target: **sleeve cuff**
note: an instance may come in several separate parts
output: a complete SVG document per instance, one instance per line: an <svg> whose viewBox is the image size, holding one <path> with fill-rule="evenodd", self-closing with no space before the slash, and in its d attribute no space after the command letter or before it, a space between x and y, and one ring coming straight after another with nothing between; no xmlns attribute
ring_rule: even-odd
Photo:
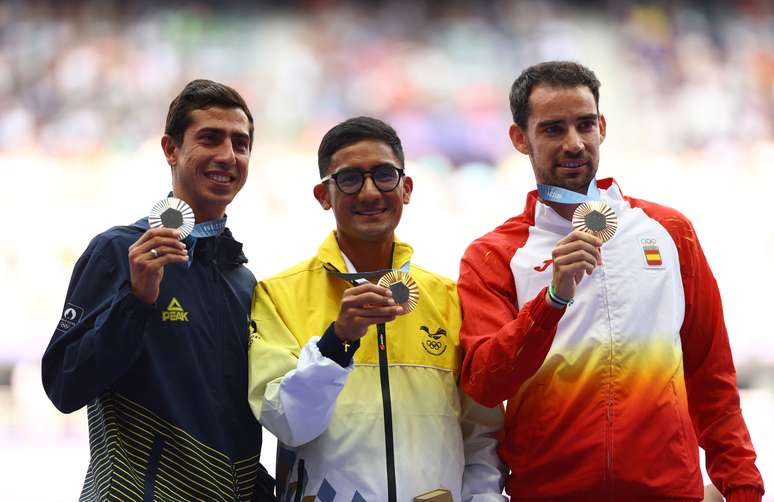
<svg viewBox="0 0 774 502"><path fill-rule="evenodd" d="M347 367L351 364L355 351L360 347L360 340L348 344L346 350L344 344L335 334L334 329L334 323L331 323L323 335L317 343L317 347L322 355L334 361L342 367Z"/></svg>
<svg viewBox="0 0 774 502"><path fill-rule="evenodd" d="M727 502L760 502L762 499L762 493L759 489L755 488L739 488L729 492L725 496Z"/></svg>
<svg viewBox="0 0 774 502"><path fill-rule="evenodd" d="M546 330L550 330L556 327L557 324L565 312L567 307L560 308L556 308L550 305L546 299L548 287L542 289L536 298L534 299L530 309L530 316L537 327Z"/></svg>

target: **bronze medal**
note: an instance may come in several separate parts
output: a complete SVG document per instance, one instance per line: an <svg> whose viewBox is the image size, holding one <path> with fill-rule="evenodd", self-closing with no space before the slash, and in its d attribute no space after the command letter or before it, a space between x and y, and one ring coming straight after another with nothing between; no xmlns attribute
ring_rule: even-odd
<svg viewBox="0 0 774 502"><path fill-rule="evenodd" d="M405 309L406 313L413 311L418 304L419 292L418 286L408 273L393 270L388 272L379 279L378 285L390 289L392 293L394 301Z"/></svg>
<svg viewBox="0 0 774 502"><path fill-rule="evenodd" d="M574 212L572 220L572 226L574 230L579 230L593 235L599 238L604 243L611 239L614 235L618 226L618 222L616 214L606 203L599 201L588 201L580 204Z"/></svg>
<svg viewBox="0 0 774 502"><path fill-rule="evenodd" d="M179 231L181 240L188 236L193 230L195 223L195 217L193 211L189 205L182 200L172 197L161 199L153 206L148 217L148 221L151 228L173 228Z"/></svg>

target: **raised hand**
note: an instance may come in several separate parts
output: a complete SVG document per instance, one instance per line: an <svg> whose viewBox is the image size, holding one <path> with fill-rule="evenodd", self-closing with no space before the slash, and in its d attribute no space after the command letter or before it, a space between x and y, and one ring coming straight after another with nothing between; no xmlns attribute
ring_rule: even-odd
<svg viewBox="0 0 774 502"><path fill-rule="evenodd" d="M334 331L337 337L343 341L355 341L363 336L370 325L389 322L404 313L404 309L393 300L391 290L371 283L367 283L349 289L345 291L341 301L340 311L337 319L334 324Z"/></svg>
<svg viewBox="0 0 774 502"><path fill-rule="evenodd" d="M128 254L132 290L135 296L146 304L153 304L159 296L160 284L164 271L164 266L173 263L185 263L188 259L188 252L184 243L179 240L177 230L166 228L149 229L134 243L129 247Z"/></svg>
<svg viewBox="0 0 774 502"><path fill-rule="evenodd" d="M602 242L599 238L576 229L557 243L552 252L553 266L553 272L552 283L555 294L564 299L572 299L575 294L576 288L586 274L591 275L595 267L601 264L601 253L600 249Z"/></svg>

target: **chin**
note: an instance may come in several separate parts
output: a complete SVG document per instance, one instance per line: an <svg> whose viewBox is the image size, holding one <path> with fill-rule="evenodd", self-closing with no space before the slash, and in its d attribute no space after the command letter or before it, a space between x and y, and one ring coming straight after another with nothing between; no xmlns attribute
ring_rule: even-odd
<svg viewBox="0 0 774 502"><path fill-rule="evenodd" d="M392 236L392 234L394 229L388 229L382 228L378 229L371 228L367 229L357 229L355 233L359 239L368 242L381 242L389 240Z"/></svg>

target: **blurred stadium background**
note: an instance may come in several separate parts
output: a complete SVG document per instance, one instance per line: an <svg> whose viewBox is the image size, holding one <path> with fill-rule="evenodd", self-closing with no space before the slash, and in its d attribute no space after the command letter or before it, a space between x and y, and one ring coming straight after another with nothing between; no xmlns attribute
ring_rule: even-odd
<svg viewBox="0 0 774 502"><path fill-rule="evenodd" d="M693 220L723 293L724 305L745 412L768 489L774 494L774 331L767 317L774 280L774 226L771 222L771 188L774 184L774 0L727 2L606 1L366 2L313 1L205 3L97 0L89 2L0 1L0 198L6 216L0 254L0 472L4 472L0 501L76 500L88 461L86 414L59 415L41 390L39 361L58 320L72 266L93 235L113 225L135 221L169 190L169 173L159 145L168 104L188 80L205 77L231 84L245 96L256 119L250 180L230 209L229 224L245 245L255 276L262 278L310 255L333 225L332 215L318 207L310 191L317 180L316 149L322 134L337 121L364 113L392 122L403 139L415 192L398 234L416 246L416 262L455 278L460 255L470 241L520 210L533 180L528 160L513 151L506 134L510 119L507 95L511 82L525 66L545 59L575 59L593 68L602 82L600 106L608 121L608 137L602 149L600 177L615 176L625 193L676 207ZM273 441L269 436L264 452L264 463L273 466Z"/></svg>

